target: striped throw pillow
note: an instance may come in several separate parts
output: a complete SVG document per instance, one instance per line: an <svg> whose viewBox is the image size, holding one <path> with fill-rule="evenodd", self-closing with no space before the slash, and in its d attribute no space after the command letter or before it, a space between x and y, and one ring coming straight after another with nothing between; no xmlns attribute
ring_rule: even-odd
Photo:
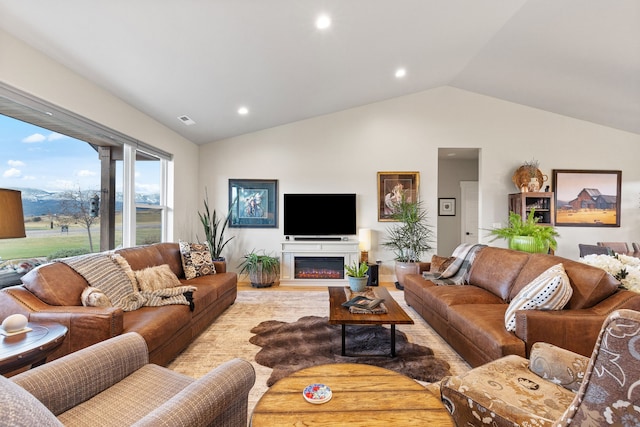
<svg viewBox="0 0 640 427"><path fill-rule="evenodd" d="M515 315L517 310L560 310L567 304L571 297L573 292L569 280L562 263L551 267L541 274L522 289L510 303L505 313L505 326L508 331L515 331L516 325Z"/></svg>

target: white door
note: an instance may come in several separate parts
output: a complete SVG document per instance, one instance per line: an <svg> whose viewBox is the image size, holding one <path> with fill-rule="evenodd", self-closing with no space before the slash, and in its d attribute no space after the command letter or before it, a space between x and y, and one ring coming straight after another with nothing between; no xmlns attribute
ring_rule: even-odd
<svg viewBox="0 0 640 427"><path fill-rule="evenodd" d="M461 243L477 244L479 236L478 223L479 193L477 181L460 181L461 193Z"/></svg>

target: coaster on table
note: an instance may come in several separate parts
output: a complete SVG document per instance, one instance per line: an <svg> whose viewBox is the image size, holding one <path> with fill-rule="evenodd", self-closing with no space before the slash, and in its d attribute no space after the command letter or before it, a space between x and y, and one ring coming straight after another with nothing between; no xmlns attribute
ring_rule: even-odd
<svg viewBox="0 0 640 427"><path fill-rule="evenodd" d="M21 334L32 331L32 329L28 327L26 327L22 329L16 331L8 332L2 328L0 328L0 334L6 336L13 336Z"/></svg>
<svg viewBox="0 0 640 427"><path fill-rule="evenodd" d="M303 392L303 396L305 399L307 401L314 404L320 404L328 402L332 397L332 391L327 385L316 383L317 384L312 384L306 387Z"/></svg>

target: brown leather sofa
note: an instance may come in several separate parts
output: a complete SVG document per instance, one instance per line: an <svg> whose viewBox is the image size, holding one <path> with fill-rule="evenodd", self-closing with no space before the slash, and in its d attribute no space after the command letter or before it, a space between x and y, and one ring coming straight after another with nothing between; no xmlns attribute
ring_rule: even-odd
<svg viewBox="0 0 640 427"><path fill-rule="evenodd" d="M417 274L408 275L405 279L404 294L406 302L414 308L471 366L477 366L510 354L528 357L535 342L546 342L588 357L592 352L603 322L610 313L621 308L640 310L640 294L619 288L619 281L603 270L575 261L552 255L527 253L495 247L486 247L478 252L469 272L468 285L458 285L438 286ZM516 312L516 332L506 331L504 316L509 303L520 290L548 268L562 262L571 283L573 295L563 310L521 310Z"/></svg>
<svg viewBox="0 0 640 427"><path fill-rule="evenodd" d="M225 272L225 263L215 262L216 274L198 277L189 280L185 279L178 243L160 243L117 250L128 262L134 271L167 263L182 283L197 287L193 294L194 311L186 305L170 305L158 307L143 307L133 311L124 312L119 308L84 307L81 301L81 293L88 285L85 279L64 263L55 262L37 267L22 278L22 285L5 288L0 291L0 320L14 313L24 314L32 321L53 321L68 327L68 333L62 344L47 360L52 360L99 342L129 332L137 332L145 339L149 352L149 363L166 365L187 347L196 336L236 300L237 292L237 274Z"/></svg>

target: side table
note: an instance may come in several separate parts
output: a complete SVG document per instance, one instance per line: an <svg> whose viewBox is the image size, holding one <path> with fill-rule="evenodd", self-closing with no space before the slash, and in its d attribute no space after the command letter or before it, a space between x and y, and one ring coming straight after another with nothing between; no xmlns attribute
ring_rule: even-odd
<svg viewBox="0 0 640 427"><path fill-rule="evenodd" d="M11 336L4 336L0 335L0 374L4 375L8 373L27 366L38 366L44 363L48 355L61 345L67 333L67 328L61 324L46 322L30 322L26 325L33 330L22 334Z"/></svg>

